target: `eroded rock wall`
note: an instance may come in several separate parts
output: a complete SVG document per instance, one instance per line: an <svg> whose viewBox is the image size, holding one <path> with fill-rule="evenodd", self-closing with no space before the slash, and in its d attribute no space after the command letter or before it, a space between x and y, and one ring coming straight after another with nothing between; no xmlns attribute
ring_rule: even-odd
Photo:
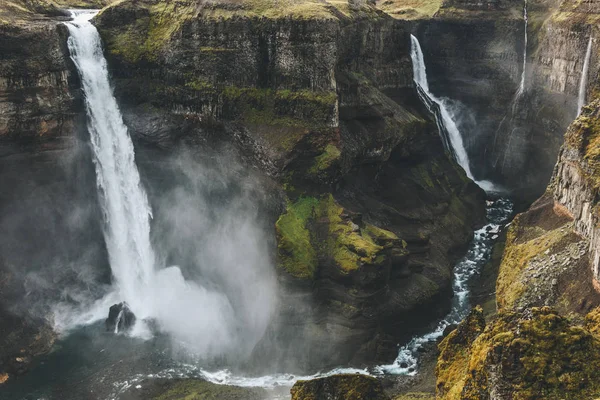
<svg viewBox="0 0 600 400"><path fill-rule="evenodd" d="M272 368L308 370L320 367L394 359L397 342L408 338L431 319L447 311L452 264L472 236L472 228L483 218L483 194L444 153L434 124L414 93L409 49L409 25L398 22L366 5L353 9L326 7L326 14L300 19L293 11L257 18L251 8L228 8L218 3L198 9L195 2L183 1L168 10L153 2L126 2L104 10L97 21L105 43L117 94L134 137L169 149L182 141L205 147L219 141L233 144L241 158L285 190L279 192L284 200L270 217L277 228L279 270L282 290L280 312L254 356L269 359ZM160 25L176 27L158 42L148 42L146 38L158 38Z"/></svg>

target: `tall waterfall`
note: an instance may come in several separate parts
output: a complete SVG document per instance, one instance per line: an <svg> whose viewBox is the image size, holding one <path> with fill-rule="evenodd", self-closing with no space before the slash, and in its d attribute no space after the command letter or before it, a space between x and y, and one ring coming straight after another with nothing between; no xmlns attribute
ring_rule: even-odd
<svg viewBox="0 0 600 400"><path fill-rule="evenodd" d="M411 56L413 68L414 79L420 99L434 115L444 144L446 148L454 157L457 162L464 170L469 178L473 179L469 164L468 156L459 130L456 123L452 117L445 100L437 97L430 92L427 77L423 53L418 39L413 35L411 35Z"/></svg>
<svg viewBox="0 0 600 400"><path fill-rule="evenodd" d="M585 105L587 84L588 80L589 66L591 55L593 40L591 34L588 43L584 62L580 81L578 98L578 102L577 115L579 116L584 105Z"/></svg>
<svg viewBox="0 0 600 400"><path fill-rule="evenodd" d="M528 33L528 19L527 0L525 0L524 3L523 15L524 23L524 40L523 57L523 61L521 77L519 87L516 93L515 98L515 103L520 96L524 93L525 87L526 68L527 60Z"/></svg>
<svg viewBox="0 0 600 400"><path fill-rule="evenodd" d="M109 256L111 268L117 284L120 297L130 304L133 310L140 310L146 305L141 291L149 285L154 274L155 257L150 240L150 220L152 212L135 163L133 144L123 120L109 83L107 65L102 49L100 37L96 29L89 21L96 13L76 10L73 14L74 20L66 25L69 30L68 47L72 58L80 74L83 88L88 119L88 127L93 151L97 182L104 219L104 234Z"/></svg>
<svg viewBox="0 0 600 400"><path fill-rule="evenodd" d="M76 316L70 326L89 323L105 317L111 303L126 301L137 318L132 334L146 336L152 333L145 321L152 319L159 330L173 339L172 344L186 353L205 357L219 357L230 353L240 356L249 352L263 335L274 307L275 281L262 232L242 202L224 206L216 223L205 217L203 209L189 208L191 203L203 202L197 193L177 192L163 212L162 217L190 232L174 234L178 243L189 239L189 235L202 234L202 243L193 243L193 261L186 261L191 278L186 280L179 266L163 266L151 243L150 230L151 208L136 165L133 145L111 89L99 34L90 21L95 12L73 12L74 21L67 23L69 31L68 47L82 80L97 179L98 191L104 219L104 233L113 277L113 290L95 303L92 310L83 310L83 316ZM185 181L194 191L200 189L202 177ZM163 244L171 243L165 235ZM182 173L191 173L186 168Z"/></svg>

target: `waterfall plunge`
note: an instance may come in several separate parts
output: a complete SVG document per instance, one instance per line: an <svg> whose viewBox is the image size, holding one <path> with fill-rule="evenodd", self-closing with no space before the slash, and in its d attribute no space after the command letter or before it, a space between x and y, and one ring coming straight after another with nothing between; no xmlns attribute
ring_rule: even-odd
<svg viewBox="0 0 600 400"><path fill-rule="evenodd" d="M584 105L586 101L586 96L587 84L588 80L589 66L591 55L593 40L591 35L588 42L588 43L581 76L579 88L578 101L577 116L579 116Z"/></svg>
<svg viewBox="0 0 600 400"><path fill-rule="evenodd" d="M524 27L524 39L523 58L523 62L520 83L517 92L516 92L514 104L516 105L517 101L525 91L526 66L527 62L528 31L528 19L527 0L525 0L524 5L523 13Z"/></svg>
<svg viewBox="0 0 600 400"><path fill-rule="evenodd" d="M453 117L450 111L446 100L435 96L429 89L425 63L423 53L418 39L413 35L411 35L411 57L413 68L414 79L419 97L423 103L434 116L443 142L447 151L451 153L456 162L461 166L469 178L475 181L481 188L487 192L498 192L499 190L493 183L485 180L478 181L474 179L470 167L468 157L461 134Z"/></svg>
<svg viewBox="0 0 600 400"><path fill-rule="evenodd" d="M473 179L469 164L468 156L465 149L462 138L455 122L452 117L444 100L436 97L430 91L428 83L423 53L418 39L413 35L411 35L411 56L413 67L414 81L417 86L418 93L421 100L434 115L443 141L447 151L451 152L457 162L464 170L469 178Z"/></svg>
<svg viewBox="0 0 600 400"><path fill-rule="evenodd" d="M218 242L237 241L249 247L245 249L244 260L240 262L238 254L229 254L214 263L229 280L242 280L229 285L247 285L249 289L230 289L240 298L233 302L218 288L208 289L194 282L185 280L179 267L158 268L158 262L150 238L150 221L152 213L135 161L133 145L109 83L107 66L98 32L89 20L97 13L88 11L73 11L74 21L66 23L69 30L68 46L73 60L80 74L84 93L99 196L104 218L104 233L113 277L113 291L83 312L72 311L75 315L58 322L56 327L65 329L105 318L111 304L125 300L138 319L133 334L149 335L149 331L143 319L156 321L158 328L191 353L202 356L213 356L240 349L250 349L262 335L269 320L274 283L258 273L258 267L271 271L261 258L262 250L258 245L246 243L244 237L261 237L250 225L224 214L221 219L235 219L236 229L225 226L229 236L220 237ZM243 237L234 236L238 230ZM215 251L226 251L216 246ZM253 279L262 279L255 284Z"/></svg>
<svg viewBox="0 0 600 400"><path fill-rule="evenodd" d="M74 22L67 24L69 31L68 47L72 58L80 74L85 97L85 101L88 118L88 126L94 157L98 188L105 221L104 234L108 250L112 272L118 287L119 296L125 301L138 313L146 307L143 291L148 287L155 273L155 256L150 241L150 220L152 214L145 191L141 184L134 157L134 148L109 84L106 60L104 59L100 38L96 29L88 20L96 14L88 12L74 12Z"/></svg>

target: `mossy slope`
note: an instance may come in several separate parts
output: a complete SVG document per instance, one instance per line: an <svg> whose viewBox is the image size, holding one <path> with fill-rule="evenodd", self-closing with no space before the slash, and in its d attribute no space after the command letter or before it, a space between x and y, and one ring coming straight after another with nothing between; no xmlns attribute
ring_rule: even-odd
<svg viewBox="0 0 600 400"><path fill-rule="evenodd" d="M503 311L486 327L481 309L475 309L459 328L448 335L439 345L440 353L437 369L437 399L449 399L476 400L493 398L526 400L533 399L593 399L600 395L600 339L594 332L596 320L592 317L587 327L578 325L549 308L530 308L523 313Z"/></svg>
<svg viewBox="0 0 600 400"><path fill-rule="evenodd" d="M323 399L334 400L389 400L389 398L384 392L381 384L376 378L363 375L355 375L346 374L342 375L334 375L329 377L296 382L291 390L292 400L319 400Z"/></svg>
<svg viewBox="0 0 600 400"><path fill-rule="evenodd" d="M303 197L294 202L288 202L285 213L280 216L276 223L278 243L279 264L281 268L297 278L314 278L319 262L333 262L340 272L346 274L358 269L364 265L382 265L390 259L387 250L394 246L402 246L402 242L394 233L361 221L359 216L349 213L336 203L332 195L325 195L319 198Z"/></svg>

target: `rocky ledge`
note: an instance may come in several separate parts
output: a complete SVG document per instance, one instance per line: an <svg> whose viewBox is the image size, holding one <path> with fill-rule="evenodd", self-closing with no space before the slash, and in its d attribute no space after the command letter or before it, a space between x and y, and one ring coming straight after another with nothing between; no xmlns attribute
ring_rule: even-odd
<svg viewBox="0 0 600 400"><path fill-rule="evenodd" d="M436 399L533 399L537 398L552 399L591 399L600 395L599 377L600 341L598 335L598 308L582 319L569 320L548 307L526 309L519 313L503 311L486 325L481 309L474 309L466 320L440 344L440 355L437 368L437 384Z"/></svg>

